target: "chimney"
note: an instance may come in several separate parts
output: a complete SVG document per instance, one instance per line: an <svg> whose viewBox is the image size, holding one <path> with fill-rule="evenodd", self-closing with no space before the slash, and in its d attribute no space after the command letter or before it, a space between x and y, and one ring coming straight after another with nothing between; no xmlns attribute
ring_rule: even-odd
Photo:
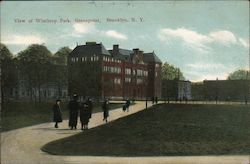
<svg viewBox="0 0 250 164"><path fill-rule="evenodd" d="M96 45L96 42L86 42L86 45Z"/></svg>
<svg viewBox="0 0 250 164"><path fill-rule="evenodd" d="M113 45L112 55L115 56L119 54L119 45L117 44L115 45Z"/></svg>
<svg viewBox="0 0 250 164"><path fill-rule="evenodd" d="M134 54L138 54L139 50L139 48L134 48L133 50Z"/></svg>

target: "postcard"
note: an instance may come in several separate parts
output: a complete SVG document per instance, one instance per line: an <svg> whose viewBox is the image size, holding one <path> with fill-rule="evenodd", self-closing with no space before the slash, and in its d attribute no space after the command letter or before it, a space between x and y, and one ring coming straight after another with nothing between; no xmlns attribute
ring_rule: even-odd
<svg viewBox="0 0 250 164"><path fill-rule="evenodd" d="M250 86L249 1L130 1L1 1L1 75L1 164L31 163L45 164L70 163L202 163L228 163L250 164Z"/></svg>

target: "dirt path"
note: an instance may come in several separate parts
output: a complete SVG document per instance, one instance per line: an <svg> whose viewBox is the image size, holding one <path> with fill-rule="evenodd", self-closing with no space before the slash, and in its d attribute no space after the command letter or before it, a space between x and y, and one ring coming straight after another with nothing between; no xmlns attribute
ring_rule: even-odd
<svg viewBox="0 0 250 164"><path fill-rule="evenodd" d="M183 163L190 164L196 163L203 164L213 163L214 164L218 163L229 164L250 164L250 156L214 156L184 157L123 157L125 158L117 157L103 157L81 156L58 156L50 155L40 150L41 147L47 143L58 139L67 137L82 132L79 129L75 131L69 129L67 125L68 121L64 119L63 123L59 124L59 129L53 128L53 123L46 123L14 130L7 132L1 133L1 163L4 164L86 164L97 164L95 163L105 164L134 163L146 163L150 164L155 163L160 163L164 164L168 163L175 164L173 163L179 164ZM110 115L109 120L112 121L119 118L135 113L144 109L146 104L138 101L137 104L131 107L129 112L123 112L121 108L114 110L110 111ZM90 122L89 127L92 128L104 124L102 120L102 113L94 113ZM151 105L149 102L149 106Z"/></svg>

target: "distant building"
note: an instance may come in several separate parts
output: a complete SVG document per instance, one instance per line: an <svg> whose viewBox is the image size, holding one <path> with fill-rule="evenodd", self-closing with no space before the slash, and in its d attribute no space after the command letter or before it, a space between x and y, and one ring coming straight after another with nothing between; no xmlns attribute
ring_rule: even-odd
<svg viewBox="0 0 250 164"><path fill-rule="evenodd" d="M193 83L192 86L192 96L193 96L195 100L199 100L216 101L216 99L219 101L250 101L250 97L249 88L250 80L205 80L201 83Z"/></svg>
<svg viewBox="0 0 250 164"><path fill-rule="evenodd" d="M191 88L191 82L189 81L187 81L175 79L173 80L162 80L162 98L166 100L190 100L192 99Z"/></svg>
<svg viewBox="0 0 250 164"><path fill-rule="evenodd" d="M63 80L66 78L60 77L62 78L56 80L54 76L55 72L53 72L57 69L62 70L63 67L66 72L66 65L62 65L55 62L59 59L53 59L52 63L54 63L49 67L51 68L50 73L46 78L46 80L42 81L39 85L33 81L28 78L27 74L23 72L17 66L16 70L17 82L16 86L8 91L8 100L23 101L31 101L29 100L36 101L40 101L38 100L45 101L54 101L57 99L67 99L68 97L68 86L67 81Z"/></svg>
<svg viewBox="0 0 250 164"><path fill-rule="evenodd" d="M203 100L204 100L204 95L203 82L192 82L191 84L192 98L194 100L198 100L196 101Z"/></svg>
<svg viewBox="0 0 250 164"><path fill-rule="evenodd" d="M60 91L55 83L50 83L41 85L40 88L34 87L33 86L30 90L26 85L27 81L21 80L18 83L17 87L13 88L11 91L10 95L10 99L17 100L25 100L29 101L30 100L34 100L39 101L39 96L42 101L47 101L54 100L59 98L63 99L67 99L67 85L61 86ZM40 95L39 93L40 91Z"/></svg>
<svg viewBox="0 0 250 164"><path fill-rule="evenodd" d="M207 100L217 100L215 99L222 101L235 101L244 100L242 101L249 99L249 94L248 96L250 80L205 80L203 81L204 89L204 98Z"/></svg>
<svg viewBox="0 0 250 164"><path fill-rule="evenodd" d="M107 50L101 43L97 44L96 42L87 42L86 45L77 46L70 54L68 58L68 71L69 75L68 86L69 96L77 92L80 96L87 97L120 99L130 98L131 99L144 99L147 97L161 97L161 62L154 52L150 53L145 53L137 48L132 50L124 49L119 48L119 45L113 45L113 50Z"/></svg>

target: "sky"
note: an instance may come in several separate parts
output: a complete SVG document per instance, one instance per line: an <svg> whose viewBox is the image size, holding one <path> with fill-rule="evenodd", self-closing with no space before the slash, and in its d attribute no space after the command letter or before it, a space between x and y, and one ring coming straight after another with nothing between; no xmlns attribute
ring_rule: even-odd
<svg viewBox="0 0 250 164"><path fill-rule="evenodd" d="M138 48L146 52L154 52L160 58L163 63L166 62L180 68L187 80L196 81L220 79L226 79L229 73L239 69L248 69L249 59L249 1L94 1L1 1L1 43L5 44L14 55L26 48L31 44L44 44L53 54L61 47L67 46L74 50L77 44L82 45L89 41L101 42L107 49L111 49L114 44L119 44L120 48L129 49Z"/></svg>

